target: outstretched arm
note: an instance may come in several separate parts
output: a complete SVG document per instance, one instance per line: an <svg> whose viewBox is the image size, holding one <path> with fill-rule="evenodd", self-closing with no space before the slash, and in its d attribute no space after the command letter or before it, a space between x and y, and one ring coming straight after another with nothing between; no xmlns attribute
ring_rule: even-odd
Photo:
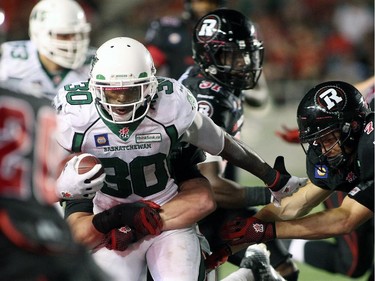
<svg viewBox="0 0 375 281"><path fill-rule="evenodd" d="M337 208L330 209L312 214L303 218L295 220L279 222L276 222L276 232L277 238L284 239L292 239L296 238L301 239L322 239L339 235L350 233L373 216L373 212L353 199L346 196L341 206Z"/></svg>
<svg viewBox="0 0 375 281"><path fill-rule="evenodd" d="M214 155L219 155L230 162L234 165L243 169L253 174L265 182L272 192L277 202L283 197L288 196L295 192L300 187L306 185L307 178L298 178L290 175L285 169L282 158L277 158L274 169L270 166L254 151L242 142L227 134L209 118L198 113L194 121L183 137L182 140L190 143Z"/></svg>

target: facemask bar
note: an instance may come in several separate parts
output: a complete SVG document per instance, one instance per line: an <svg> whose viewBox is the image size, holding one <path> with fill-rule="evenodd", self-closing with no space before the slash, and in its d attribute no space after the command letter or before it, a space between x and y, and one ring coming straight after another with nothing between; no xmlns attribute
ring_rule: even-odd
<svg viewBox="0 0 375 281"><path fill-rule="evenodd" d="M146 115L148 111L153 97L156 91L157 81L155 77L148 80L143 82L139 82L135 84L129 84L129 81L120 81L109 83L97 82L90 82L90 87L93 93L95 93L96 99L96 104L100 115L107 121L118 124L126 124L134 122L141 119ZM139 87L139 96L131 102L126 103L122 104L115 104L107 102L105 91L110 89L119 90L121 89L128 90L135 87ZM129 107L132 109L126 114L120 115L113 111L117 108L127 108ZM142 106L144 107L141 113L136 111ZM105 110L106 114L102 111Z"/></svg>

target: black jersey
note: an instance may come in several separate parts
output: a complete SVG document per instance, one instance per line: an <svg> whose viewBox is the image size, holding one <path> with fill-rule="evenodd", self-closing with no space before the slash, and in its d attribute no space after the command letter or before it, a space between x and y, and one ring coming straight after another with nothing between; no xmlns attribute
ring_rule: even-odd
<svg viewBox="0 0 375 281"><path fill-rule="evenodd" d="M241 130L243 123L243 109L241 92L236 90L231 89L222 86L213 81L208 80L200 74L199 66L195 65L185 73L181 79L182 84L186 86L194 95L197 99L198 109L201 113L211 118L214 122L214 123L222 128L229 134L233 136L237 135Z"/></svg>
<svg viewBox="0 0 375 281"><path fill-rule="evenodd" d="M168 67L168 72L167 76L176 79L178 79L186 69L194 63L192 56L192 31L194 24L192 21L176 17L167 16L152 22L146 33L145 42L146 47L154 46L163 54L165 60L164 65ZM158 63L158 58L154 57L156 66ZM150 50L152 55L154 56L152 51Z"/></svg>
<svg viewBox="0 0 375 281"><path fill-rule="evenodd" d="M308 177L314 184L324 189L343 191L347 193L350 192L349 196L353 198L363 205L373 210L374 201L374 181L374 114L372 113L367 116L367 121L362 134L359 140L355 159L350 165L346 165L337 170L330 168L327 163L312 163L310 159L317 159L312 155L316 155L313 150L321 148L312 146L311 145L307 153L307 161L306 161Z"/></svg>

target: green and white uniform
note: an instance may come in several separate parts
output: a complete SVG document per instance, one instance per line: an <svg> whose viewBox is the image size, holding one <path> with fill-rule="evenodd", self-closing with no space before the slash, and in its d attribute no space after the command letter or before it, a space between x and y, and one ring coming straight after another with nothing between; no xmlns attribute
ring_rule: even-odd
<svg viewBox="0 0 375 281"><path fill-rule="evenodd" d="M64 85L83 80L88 79L91 60L94 54L94 49L89 49L85 63L80 67L76 69L64 69L55 74L50 73L45 69L40 61L36 47L31 41L27 40L17 41L6 42L1 45L0 74L0 81L7 81L7 87L27 93L42 93L49 98L53 99L59 89Z"/></svg>
<svg viewBox="0 0 375 281"><path fill-rule="evenodd" d="M120 203L134 202L142 199L154 201L158 204L163 205L177 195L177 186L170 176L169 157L172 148L177 144L179 139L193 123L197 115L196 102L190 91L173 79L159 77L158 89L151 107L145 117L139 121L129 124L115 124L107 122L99 117L95 104L94 98L89 91L87 82L83 82L65 86L55 99L55 105L59 113L58 117L59 131L57 138L59 142L65 149L75 152L81 151L93 154L100 158L107 174L105 184L101 191L97 193L94 199L94 213L98 213ZM127 250L122 252L112 251L105 248L98 249L94 255L98 263L110 273L114 275L114 280L136 280L146 272L146 264L154 274L166 277L170 280L197 280L200 257L199 242L193 227L189 228L163 232L161 235L153 237L148 236L130 246ZM159 267L154 266L157 258ZM161 268L160 264L166 265Z"/></svg>

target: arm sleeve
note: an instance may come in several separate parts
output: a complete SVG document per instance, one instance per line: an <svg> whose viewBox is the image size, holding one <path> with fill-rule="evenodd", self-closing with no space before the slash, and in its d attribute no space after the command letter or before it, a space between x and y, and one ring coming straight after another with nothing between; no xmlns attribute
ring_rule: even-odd
<svg viewBox="0 0 375 281"><path fill-rule="evenodd" d="M200 172L196 164L204 161L205 157L204 152L200 149L192 145L183 142L180 146L172 151L171 160L172 174L177 184L181 184L183 181L188 180L193 178L204 177Z"/></svg>
<svg viewBox="0 0 375 281"><path fill-rule="evenodd" d="M70 215L74 213L79 212L93 213L93 201L88 199L78 199L76 200L71 200L65 201L65 206L64 217L66 218L70 216Z"/></svg>
<svg viewBox="0 0 375 281"><path fill-rule="evenodd" d="M225 134L223 130L213 122L210 118L203 115L198 112L195 116L194 120L192 124L184 134L182 140L190 143L210 153L210 154L217 155L221 153L224 147L224 136Z"/></svg>

